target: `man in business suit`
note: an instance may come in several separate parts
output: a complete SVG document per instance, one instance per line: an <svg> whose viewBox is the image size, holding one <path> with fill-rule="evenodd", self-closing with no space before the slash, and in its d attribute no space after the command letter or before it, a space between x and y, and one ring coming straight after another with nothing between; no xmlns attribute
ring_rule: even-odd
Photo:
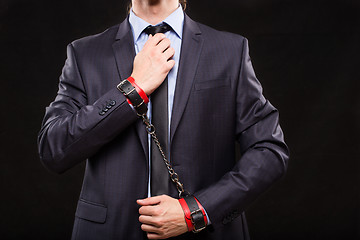
<svg viewBox="0 0 360 240"><path fill-rule="evenodd" d="M249 239L243 210L285 173L289 153L278 121L278 111L262 96L262 89L254 73L248 53L247 39L237 35L218 31L191 20L183 11L177 0L132 0L132 9L127 19L102 33L75 41L68 45L66 62L60 80L57 98L47 107L39 138L39 149L40 157L45 166L51 170L60 173L85 160L86 167L83 185L77 207L72 239L162 239L176 236L180 239ZM154 151L136 107L116 86L130 75L135 83L150 99L148 113L151 117L151 102L157 89L167 81L169 118L168 153L172 165L185 187L197 200L205 212L208 227L198 233L189 232L175 186L169 181L167 193L157 196L151 193L151 155ZM163 22L170 27L170 31L149 36L144 32L148 25L156 25ZM239 142L241 159L235 159L235 141Z"/></svg>

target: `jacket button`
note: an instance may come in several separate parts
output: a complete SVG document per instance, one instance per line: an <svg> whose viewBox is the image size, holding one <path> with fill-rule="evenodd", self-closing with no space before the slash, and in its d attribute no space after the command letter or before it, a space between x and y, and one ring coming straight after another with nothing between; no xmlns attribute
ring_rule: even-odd
<svg viewBox="0 0 360 240"><path fill-rule="evenodd" d="M113 107L109 104L105 107L108 109L112 108Z"/></svg>
<svg viewBox="0 0 360 240"><path fill-rule="evenodd" d="M109 110L106 108L107 107L103 108L103 110L101 111L106 112Z"/></svg>
<svg viewBox="0 0 360 240"><path fill-rule="evenodd" d="M113 106L117 103L115 102L117 101L113 100L111 102L110 100L110 105Z"/></svg>
<svg viewBox="0 0 360 240"><path fill-rule="evenodd" d="M102 116L106 113L104 111L100 111L99 114L100 115Z"/></svg>

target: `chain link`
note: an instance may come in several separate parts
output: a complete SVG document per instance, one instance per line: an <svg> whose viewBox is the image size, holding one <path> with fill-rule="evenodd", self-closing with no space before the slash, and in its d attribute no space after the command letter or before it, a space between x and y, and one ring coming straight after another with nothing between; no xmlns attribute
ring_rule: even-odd
<svg viewBox="0 0 360 240"><path fill-rule="evenodd" d="M166 166L169 174L170 176L171 181L175 183L180 198L185 196L190 195L184 188L183 184L180 181L178 175L173 168L166 156L156 135L154 125L151 124L149 119L147 115L145 114L141 114L143 115L138 114L142 119L142 120L145 125L147 133L151 136L158 148Z"/></svg>

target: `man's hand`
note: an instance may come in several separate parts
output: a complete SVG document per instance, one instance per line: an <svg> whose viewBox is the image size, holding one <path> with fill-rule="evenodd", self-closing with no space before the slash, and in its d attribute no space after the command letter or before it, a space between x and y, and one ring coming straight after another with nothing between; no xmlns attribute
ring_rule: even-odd
<svg viewBox="0 0 360 240"><path fill-rule="evenodd" d="M147 95L150 95L153 91L159 87L175 64L175 62L172 58L175 52L174 48L170 47L170 40L166 38L165 34L159 33L152 36L150 35L148 40L145 44L143 48L135 57L134 62L133 71L131 75L135 80L136 84L141 88L142 88Z"/></svg>
<svg viewBox="0 0 360 240"><path fill-rule="evenodd" d="M142 230L147 232L147 237L150 239L163 239L180 235L188 231L183 212L182 208L178 200L173 198L166 195L162 195L139 200L136 201L141 206L139 210L140 215L139 220L142 223L141 228Z"/></svg>

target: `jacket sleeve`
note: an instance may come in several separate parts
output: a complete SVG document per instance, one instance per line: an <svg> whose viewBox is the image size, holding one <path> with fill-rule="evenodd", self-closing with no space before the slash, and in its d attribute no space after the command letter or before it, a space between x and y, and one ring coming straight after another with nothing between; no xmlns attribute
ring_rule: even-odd
<svg viewBox="0 0 360 240"><path fill-rule="evenodd" d="M67 48L67 59L60 78L58 94L55 99L46 110L42 125L38 137L38 148L41 161L47 168L58 173L61 173L96 153L102 146L110 141L119 134L138 118L127 102L125 97L115 86L103 95L93 104L88 104L86 89L83 83L77 64L73 45L69 44Z"/></svg>
<svg viewBox="0 0 360 240"><path fill-rule="evenodd" d="M213 225L229 223L250 205L258 196L266 190L278 179L286 172L289 153L288 149L284 141L283 134L279 124L278 111L262 96L262 88L254 73L249 54L247 39L243 40L242 60L237 88L236 103L236 138L239 143L241 155L232 170L228 172L218 181L214 184L194 194L206 210Z"/></svg>

